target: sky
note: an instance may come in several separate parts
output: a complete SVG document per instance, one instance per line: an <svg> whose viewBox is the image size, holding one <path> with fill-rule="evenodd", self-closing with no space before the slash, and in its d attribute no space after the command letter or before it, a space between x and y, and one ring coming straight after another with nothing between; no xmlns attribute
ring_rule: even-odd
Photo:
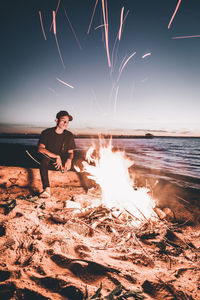
<svg viewBox="0 0 200 300"><path fill-rule="evenodd" d="M74 117L69 126L69 130L75 133L143 134L150 132L156 135L169 135L200 136L200 120L199 116L200 106L200 0L107 0L107 18L105 27L103 13L102 0L48 0L20 1L6 0L1 5L1 43L0 52L1 78L0 101L0 132L28 132L39 133L43 127L54 127L56 113L60 110L66 110ZM53 19L53 13L59 5L55 18L56 36L52 25ZM178 4L180 4L169 27L168 26ZM110 57L111 67L108 62L108 52ZM105 28L109 31L105 37ZM188 38L174 38L192 36ZM119 33L121 28L121 38ZM42 28L43 23L44 35Z"/></svg>

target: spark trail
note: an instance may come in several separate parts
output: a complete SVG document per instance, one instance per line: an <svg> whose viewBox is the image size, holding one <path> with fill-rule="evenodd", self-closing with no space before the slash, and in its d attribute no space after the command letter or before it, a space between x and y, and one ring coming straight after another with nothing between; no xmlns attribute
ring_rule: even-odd
<svg viewBox="0 0 200 300"><path fill-rule="evenodd" d="M44 29L43 24L42 18L41 11L39 11L39 14L41 26L43 34L45 40L47 40Z"/></svg>
<svg viewBox="0 0 200 300"><path fill-rule="evenodd" d="M95 27L95 30L96 30L102 27L106 26L104 24L102 24L96 27ZM107 25L107 24L106 25Z"/></svg>
<svg viewBox="0 0 200 300"><path fill-rule="evenodd" d="M82 49L82 48L79 41L77 37L74 29L67 14L66 10L63 5L64 12L66 17L71 29L77 43L81 51Z"/></svg>
<svg viewBox="0 0 200 300"><path fill-rule="evenodd" d="M151 55L150 51L149 53L144 54L142 57L143 59Z"/></svg>
<svg viewBox="0 0 200 300"><path fill-rule="evenodd" d="M115 61L114 59L114 55L115 49L118 39L119 31L116 37L112 52L111 64L112 66L111 73L112 73L115 67L116 63L117 56L119 44L119 42L116 49ZM122 25L123 25L128 15L129 11L129 9L126 14L122 23Z"/></svg>
<svg viewBox="0 0 200 300"><path fill-rule="evenodd" d="M55 15L56 15L60 4L60 0L58 0L58 3L56 8ZM53 20L50 27L50 30L48 31L51 31L53 24Z"/></svg>
<svg viewBox="0 0 200 300"><path fill-rule="evenodd" d="M119 41L121 38L122 29L123 21L123 17L124 7L122 7L120 21L120 25L118 37Z"/></svg>
<svg viewBox="0 0 200 300"><path fill-rule="evenodd" d="M98 4L98 0L96 0L96 1L92 15L90 23L88 29L87 34L89 34L90 30L93 20L96 8L97 4Z"/></svg>
<svg viewBox="0 0 200 300"><path fill-rule="evenodd" d="M175 16L177 12L181 2L181 0L179 0L176 7L174 12L168 25L168 29L170 29L170 27Z"/></svg>
<svg viewBox="0 0 200 300"><path fill-rule="evenodd" d="M111 67L110 56L109 52L108 39L108 18L107 5L107 1L106 4L106 13L105 10L105 5L104 0L102 0L102 9L104 22L105 34L105 40L106 50L108 62L108 66Z"/></svg>
<svg viewBox="0 0 200 300"><path fill-rule="evenodd" d="M58 51L62 64L64 69L65 69L64 61L63 60L60 49L59 44L57 39L56 30L56 14L54 10L53 13L53 29L55 38Z"/></svg>
<svg viewBox="0 0 200 300"><path fill-rule="evenodd" d="M58 78L56 78L59 82L73 89L74 87L73 86Z"/></svg>
<svg viewBox="0 0 200 300"><path fill-rule="evenodd" d="M190 36L184 36L176 37L172 37L172 39L181 39L194 38L199 38L200 36L200 35L194 35Z"/></svg>
<svg viewBox="0 0 200 300"><path fill-rule="evenodd" d="M116 114L117 101L119 89L119 86L117 86L115 96L114 109L114 113Z"/></svg>
<svg viewBox="0 0 200 300"><path fill-rule="evenodd" d="M119 81L121 75L123 70L124 69L126 65L129 61L136 53L137 52L133 52L126 60L122 66L120 71L119 74L117 81Z"/></svg>

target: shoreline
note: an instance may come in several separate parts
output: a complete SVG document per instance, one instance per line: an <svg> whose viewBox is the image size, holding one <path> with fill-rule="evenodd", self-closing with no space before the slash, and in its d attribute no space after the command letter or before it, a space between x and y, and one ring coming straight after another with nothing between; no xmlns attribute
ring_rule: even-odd
<svg viewBox="0 0 200 300"><path fill-rule="evenodd" d="M170 185L170 191L169 189L165 191L169 197L173 196L173 190L181 197L187 201L193 201L199 205L200 203L199 199L200 189L200 179L195 177L191 177L173 173L167 172L163 170L149 168L134 164L129 170L132 178L134 177L135 186L145 186L149 185L152 190L153 186L156 191L160 188L155 189L156 182L159 182L158 186L162 186L164 190L166 186ZM28 169L39 169L39 165L30 158L26 152L26 149L28 149L33 157L39 160L36 146L26 146L19 144L0 144L0 166L5 167L16 167ZM79 165L79 164L84 158L84 151L76 150L74 157L73 164ZM73 166L71 171L74 171Z"/></svg>
<svg viewBox="0 0 200 300"><path fill-rule="evenodd" d="M30 154L39 162L39 157L36 146L27 145L27 146L20 144L8 143L8 144L0 142L0 166L12 166L28 168L39 168L39 164L36 163L26 152L26 150L29 150ZM148 178L152 178L164 180L175 183L178 185L186 187L190 187L195 189L200 190L200 180L198 177L180 174L161 169L148 167L140 165L136 163L129 169L135 172L139 172L143 176ZM81 150L75 150L74 154L73 165L74 165L81 160L84 160L85 151Z"/></svg>
<svg viewBox="0 0 200 300"><path fill-rule="evenodd" d="M175 138L182 139L186 138L191 139L200 139L200 136L184 136L176 135L178 136L164 135L154 135L150 133L148 133L144 135L138 135L110 134L106 134L101 133L97 134L74 134L75 140L76 138L91 139L99 139L99 137L101 137L107 139L111 139L109 138L116 139L146 139L159 138L163 139L170 138L174 139ZM31 139L35 138L35 139L39 138L40 134L31 134L9 133L0 133L0 139L2 138L6 138L10 139L15 138L22 138ZM1 139L0 142L1 144Z"/></svg>

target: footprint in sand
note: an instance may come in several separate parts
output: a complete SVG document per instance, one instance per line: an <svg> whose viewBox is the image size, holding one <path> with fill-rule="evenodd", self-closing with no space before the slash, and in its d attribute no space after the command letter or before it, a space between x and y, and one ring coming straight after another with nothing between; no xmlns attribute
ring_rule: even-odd
<svg viewBox="0 0 200 300"><path fill-rule="evenodd" d="M101 279L107 275L107 272L112 272L119 273L119 271L117 270L92 261L81 259L72 258L68 258L64 256L59 254L55 254L50 250L48 253L53 261L60 267L62 268L66 268L72 272L72 273L85 283L88 283L95 282Z"/></svg>
<svg viewBox="0 0 200 300"><path fill-rule="evenodd" d="M89 257L91 256L87 253L92 251L90 250L91 249L86 246L81 244L74 247L74 249L75 253L77 254L79 258L84 258Z"/></svg>

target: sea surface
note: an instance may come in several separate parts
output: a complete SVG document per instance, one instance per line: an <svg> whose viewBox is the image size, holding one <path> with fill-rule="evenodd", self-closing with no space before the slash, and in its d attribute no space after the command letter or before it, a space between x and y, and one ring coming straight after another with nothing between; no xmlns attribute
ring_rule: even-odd
<svg viewBox="0 0 200 300"><path fill-rule="evenodd" d="M172 179L176 179L184 185L191 186L200 190L200 138L177 138L171 137L167 138L159 137L155 137L151 139L143 138L113 139L111 144L115 147L125 151L126 155L134 161L134 165L148 170L149 169L154 171L160 174L160 176L164 176ZM0 138L0 143L7 144L19 144L29 146L36 146L38 142L38 139L22 138ZM86 152L93 143L98 146L100 142L96 139L80 138L75 139L77 150Z"/></svg>

